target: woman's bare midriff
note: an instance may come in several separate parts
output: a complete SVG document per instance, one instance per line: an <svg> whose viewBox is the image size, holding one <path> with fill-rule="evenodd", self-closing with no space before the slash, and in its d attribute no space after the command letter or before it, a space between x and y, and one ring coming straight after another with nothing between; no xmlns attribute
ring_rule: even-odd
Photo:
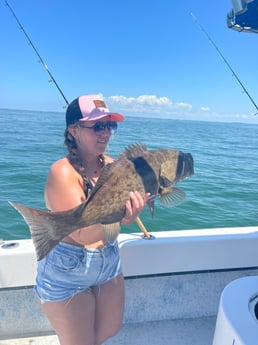
<svg viewBox="0 0 258 345"><path fill-rule="evenodd" d="M98 249L103 248L106 244L105 235L104 237L103 229L101 224L96 224L98 225L94 225L87 228L77 230L72 233L64 238L61 242L69 243L80 247Z"/></svg>

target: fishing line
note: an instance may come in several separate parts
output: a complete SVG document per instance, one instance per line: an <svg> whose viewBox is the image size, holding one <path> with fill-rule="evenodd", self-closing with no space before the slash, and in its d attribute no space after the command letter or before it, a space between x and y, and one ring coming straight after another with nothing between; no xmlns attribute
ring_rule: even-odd
<svg viewBox="0 0 258 345"><path fill-rule="evenodd" d="M24 28L19 20L15 14L13 10L7 1L5 0L5 3L8 8L12 14L17 23L27 39L29 43L32 47L39 59L39 61L43 66L47 73L49 74L50 78L50 82L53 82L61 95L65 101L68 106L69 104L69 103L61 89L56 81L54 77L50 71L48 67L42 58L35 46L26 32Z"/></svg>
<svg viewBox="0 0 258 345"><path fill-rule="evenodd" d="M213 46L218 53L226 64L232 73L233 75L241 86L245 94L248 96L252 103L255 107L257 111L254 115L257 115L258 113L258 107L256 103L247 90L235 72L231 66L218 47L201 24L199 22L192 12L190 14L192 17L194 22L199 28L206 36Z"/></svg>

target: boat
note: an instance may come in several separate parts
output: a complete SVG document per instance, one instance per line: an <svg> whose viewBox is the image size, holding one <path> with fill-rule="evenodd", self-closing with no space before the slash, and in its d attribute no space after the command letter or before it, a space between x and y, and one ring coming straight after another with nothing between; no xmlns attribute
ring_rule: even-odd
<svg viewBox="0 0 258 345"><path fill-rule="evenodd" d="M258 338L258 226L244 227L218 228L153 232L149 239L143 238L142 233L120 234L118 238L125 280L126 296L124 320L122 329L116 336L106 341L104 345L162 345L208 345L257 345ZM51 326L41 310L40 304L33 291L37 264L35 250L31 239L0 241L0 345L26 345L30 344L58 345L58 340ZM258 33L258 0L232 0L233 8L227 17L228 27L238 31Z"/></svg>
<svg viewBox="0 0 258 345"><path fill-rule="evenodd" d="M107 341L105 345L143 345L147 344L164 345L186 345L195 344L202 345L213 344L255 345L258 338L258 320L255 316L255 308L258 295L258 284L257 280L258 270L258 227L241 227L237 228L222 228L153 232L151 239L146 239L139 233L118 235L126 289L126 301L123 327L117 335ZM39 303L33 291L37 261L35 251L31 239L12 241L3 241L0 245L0 265L1 269L0 282L0 345L22 344L58 344L57 337L41 310ZM222 342L219 337L224 337L217 319L223 293L230 283L255 278L255 285L246 290L245 303L245 316L257 324L251 342L237 342L237 332L229 342ZM235 295L234 312L238 306L238 301L245 291L236 287L239 295Z"/></svg>
<svg viewBox="0 0 258 345"><path fill-rule="evenodd" d="M233 6L232 10L228 13L227 18L227 23L228 27L237 31L249 32L254 33L258 33L258 0L232 0L232 6Z"/></svg>

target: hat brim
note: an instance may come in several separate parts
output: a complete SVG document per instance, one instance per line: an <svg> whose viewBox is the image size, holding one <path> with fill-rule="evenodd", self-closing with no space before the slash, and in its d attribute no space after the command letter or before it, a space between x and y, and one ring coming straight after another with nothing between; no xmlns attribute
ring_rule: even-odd
<svg viewBox="0 0 258 345"><path fill-rule="evenodd" d="M121 122L124 121L124 116L122 114L118 113L106 112L107 113L103 113L93 116L88 116L84 117L79 120L80 122L83 121L95 121L101 119L105 117L109 117L111 121L117 122Z"/></svg>

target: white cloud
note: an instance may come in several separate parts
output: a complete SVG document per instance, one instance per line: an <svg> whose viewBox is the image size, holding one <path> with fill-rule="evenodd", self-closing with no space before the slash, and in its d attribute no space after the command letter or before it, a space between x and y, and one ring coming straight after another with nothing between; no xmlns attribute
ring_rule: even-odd
<svg viewBox="0 0 258 345"><path fill-rule="evenodd" d="M201 110L201 111L205 112L209 112L210 110L210 108L208 107L204 107L204 106L200 108Z"/></svg>
<svg viewBox="0 0 258 345"><path fill-rule="evenodd" d="M175 104L178 109L182 109L190 111L193 108L191 104L186 103L182 102L176 102Z"/></svg>
<svg viewBox="0 0 258 345"><path fill-rule="evenodd" d="M174 103L167 97L163 96L164 97L159 97L155 95L141 95L137 97L128 97L120 95L118 96L108 96L107 101L110 107L118 107L121 111L125 111L131 113L143 113L151 115L153 114L162 113L163 115L167 115L180 114L180 112L190 111L193 105L182 102L178 102Z"/></svg>
<svg viewBox="0 0 258 345"><path fill-rule="evenodd" d="M172 102L166 97L158 97L154 95L143 95L136 97L126 97L121 95L119 96L112 96L108 97L108 100L114 103L120 104L123 105L144 105L148 106L150 105L157 106L155 105L162 106L168 106L172 105Z"/></svg>

